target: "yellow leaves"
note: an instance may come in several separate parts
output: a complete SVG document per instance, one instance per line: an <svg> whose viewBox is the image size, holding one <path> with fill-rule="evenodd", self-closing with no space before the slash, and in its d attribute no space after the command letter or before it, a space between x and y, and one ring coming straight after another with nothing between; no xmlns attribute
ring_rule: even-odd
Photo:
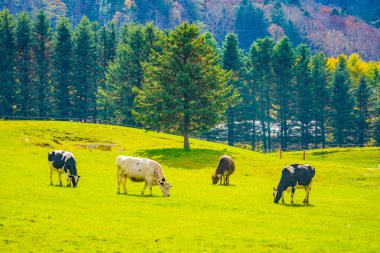
<svg viewBox="0 0 380 253"><path fill-rule="evenodd" d="M360 81L361 77L364 76L372 80L375 70L376 72L376 68L380 73L380 61L373 61L367 62L362 59L361 58L359 54L355 53L349 56L350 57L345 56L347 59L347 68L349 72L352 83L354 87L358 86ZM334 71L338 62L338 57L331 57L327 59L326 69L330 71Z"/></svg>
<svg viewBox="0 0 380 253"><path fill-rule="evenodd" d="M132 0L125 0L124 4L129 8L130 8L133 2Z"/></svg>

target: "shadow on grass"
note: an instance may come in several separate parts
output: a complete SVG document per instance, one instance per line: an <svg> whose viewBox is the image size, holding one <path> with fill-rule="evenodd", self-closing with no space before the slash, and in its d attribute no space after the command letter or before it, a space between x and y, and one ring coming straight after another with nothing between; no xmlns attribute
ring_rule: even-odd
<svg viewBox="0 0 380 253"><path fill-rule="evenodd" d="M128 193L129 194L121 193L116 195L131 197L142 198L165 198L165 196L156 195L152 195L146 194L148 195L135 194L137 193L132 194Z"/></svg>
<svg viewBox="0 0 380 253"><path fill-rule="evenodd" d="M280 204L287 207L299 208L303 208L314 207L314 205L310 204L305 204L307 205L303 204L299 204L299 203L294 204L290 204L284 203L286 204Z"/></svg>
<svg viewBox="0 0 380 253"><path fill-rule="evenodd" d="M187 150L179 148L169 148L165 149L151 149L143 150L136 153L142 157L147 157L156 160L164 165L177 168L186 169L202 169L205 167L217 167L220 156L228 153L224 150L200 149L193 149Z"/></svg>
<svg viewBox="0 0 380 253"><path fill-rule="evenodd" d="M215 186L226 187L236 187L236 185L234 184L225 185L221 184L223 185L217 184L213 185L213 186L217 187Z"/></svg>
<svg viewBox="0 0 380 253"><path fill-rule="evenodd" d="M47 186L60 188L73 189L77 187L73 187L64 185L60 186L62 185L52 185L48 184L49 185Z"/></svg>

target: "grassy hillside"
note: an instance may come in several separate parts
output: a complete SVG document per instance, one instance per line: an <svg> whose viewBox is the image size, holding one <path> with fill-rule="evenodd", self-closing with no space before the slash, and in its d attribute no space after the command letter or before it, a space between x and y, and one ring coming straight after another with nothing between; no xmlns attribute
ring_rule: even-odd
<svg viewBox="0 0 380 253"><path fill-rule="evenodd" d="M310 196L310 206L301 205L305 191L296 190L294 205L273 204L272 189L277 186L282 168L289 163L302 162L302 153L284 153L283 159L279 159L278 154L263 154L203 141L191 140L192 151L182 151L182 137L121 127L81 123L16 121L0 121L0 251L5 252L230 252L380 252L378 236L380 224L380 170L376 169L380 161L380 148L342 149L327 149L323 154L319 151L307 151L306 161L317 169ZM117 185L115 159L120 154L148 157L162 163L166 177L173 186L170 198L163 197L158 187L153 187L153 197L139 195L144 184L127 182L128 195L116 195ZM76 156L80 179L78 188L51 186L48 174L47 153L53 149L71 150ZM218 159L221 154L230 154L235 161L236 170L230 179L231 186L212 186L211 175L215 170ZM58 184L56 172L53 176L53 183ZM287 194L286 199L288 204L291 197Z"/></svg>

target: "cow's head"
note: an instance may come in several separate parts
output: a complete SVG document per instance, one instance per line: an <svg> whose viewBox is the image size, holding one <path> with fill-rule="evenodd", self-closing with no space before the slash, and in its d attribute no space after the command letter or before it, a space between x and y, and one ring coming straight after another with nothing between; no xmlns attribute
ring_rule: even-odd
<svg viewBox="0 0 380 253"><path fill-rule="evenodd" d="M219 179L221 178L221 174L215 175L214 173L212 176L212 181L214 185L218 183Z"/></svg>
<svg viewBox="0 0 380 253"><path fill-rule="evenodd" d="M55 151L53 151L49 153L48 156L48 161L51 161L49 162L53 161L53 159L55 155Z"/></svg>
<svg viewBox="0 0 380 253"><path fill-rule="evenodd" d="M274 203L278 203L281 197L281 194L277 191L279 190L274 187L273 190L274 190L273 195L274 199Z"/></svg>
<svg viewBox="0 0 380 253"><path fill-rule="evenodd" d="M160 182L158 184L162 192L166 197L170 196L170 191L171 185L167 182L165 178L162 178L162 179L158 181Z"/></svg>
<svg viewBox="0 0 380 253"><path fill-rule="evenodd" d="M79 175L75 175L75 176L70 175L69 177L71 178L73 185L73 187L76 187L78 183L80 176Z"/></svg>

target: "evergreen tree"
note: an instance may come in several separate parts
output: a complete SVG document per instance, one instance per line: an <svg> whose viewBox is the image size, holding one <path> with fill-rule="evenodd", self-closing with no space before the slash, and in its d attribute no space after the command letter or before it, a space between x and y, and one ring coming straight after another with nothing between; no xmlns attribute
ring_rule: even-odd
<svg viewBox="0 0 380 253"><path fill-rule="evenodd" d="M314 137L314 147L316 148L318 143L322 143L322 146L325 147L326 139L326 132L325 128L326 126L327 108L329 104L330 96L327 88L328 80L328 73L325 67L327 60L323 53L319 53L314 55L312 59L312 95L313 99L312 108L313 119L315 122ZM320 138L317 137L320 135Z"/></svg>
<svg viewBox="0 0 380 253"><path fill-rule="evenodd" d="M262 10L253 6L251 2L247 0L243 0L237 12L235 24L235 29L238 36L241 48L248 50L250 46L256 39L261 38L268 36L267 27L268 29L268 23L266 19Z"/></svg>
<svg viewBox="0 0 380 253"><path fill-rule="evenodd" d="M73 57L74 55L74 76L75 98L74 104L76 117L80 118L95 117L96 98L95 96L97 87L96 86L96 77L98 68L96 62L96 50L94 42L94 33L91 28L92 24L87 17L83 17L75 31Z"/></svg>
<svg viewBox="0 0 380 253"><path fill-rule="evenodd" d="M184 149L190 149L189 137L190 133L204 132L220 121L223 113L236 97L236 93L230 97L232 87L227 84L231 74L215 64L217 60L213 48L205 42L205 36L201 34L200 28L195 25L191 25L185 22L170 32L168 37L164 39L162 54L154 53L148 62L143 64L145 74L143 88L138 90L138 94L136 98L137 108L134 112L136 118L148 128L160 129L182 134L184 138Z"/></svg>
<svg viewBox="0 0 380 253"><path fill-rule="evenodd" d="M33 108L32 107L32 94L35 92L32 85L31 56L32 37L31 32L31 21L29 16L26 12L22 12L18 17L16 29L16 45L17 73L19 89L18 110L18 114L25 116L31 116Z"/></svg>
<svg viewBox="0 0 380 253"><path fill-rule="evenodd" d="M274 101L276 105L276 109L278 118L280 125L280 143L282 149L286 150L289 140L288 136L289 134L289 122L294 114L291 110L293 105L293 100L289 98L291 98L293 87L292 82L294 75L293 69L294 65L294 52L291 45L289 38L285 37L275 45L273 61L274 71L276 75L275 79L274 97Z"/></svg>
<svg viewBox="0 0 380 253"><path fill-rule="evenodd" d="M16 105L16 92L15 92L17 88L15 72L15 58L16 54L15 41L15 24L13 18L8 9L3 9L5 10L0 11L0 115L11 115L15 112L14 108Z"/></svg>
<svg viewBox="0 0 380 253"><path fill-rule="evenodd" d="M33 51L34 59L33 57L34 77L34 84L36 88L37 116L42 117L48 116L51 112L52 103L51 98L52 98L51 75L51 58L52 52L50 23L44 11L40 11L37 15L36 19L33 26Z"/></svg>
<svg viewBox="0 0 380 253"><path fill-rule="evenodd" d="M112 22L109 24L109 28L108 32L106 49L107 55L106 53L108 61L113 61L116 55L117 41L117 37L115 24L116 23Z"/></svg>
<svg viewBox="0 0 380 253"><path fill-rule="evenodd" d="M262 146L264 151L271 147L271 119L270 110L272 110L272 98L274 81L273 62L273 57L274 43L273 39L266 37L266 38L257 40L251 47L250 52L250 58L252 65L252 73L253 83L249 84L252 86L252 101L257 100L257 113L261 128Z"/></svg>
<svg viewBox="0 0 380 253"><path fill-rule="evenodd" d="M359 85L355 92L356 110L356 124L357 140L357 144L363 146L368 139L369 122L370 118L371 96L371 90L366 81L364 77L361 77Z"/></svg>
<svg viewBox="0 0 380 253"><path fill-rule="evenodd" d="M351 134L353 122L353 108L354 104L352 96L349 91L350 83L350 79L348 71L346 67L346 60L344 56L340 55L338 58L338 63L334 72L332 86L332 125L334 132L334 142L340 145L344 144L348 141Z"/></svg>
<svg viewBox="0 0 380 253"><path fill-rule="evenodd" d="M105 26L102 27L99 32L99 37L97 45L98 45L98 64L100 68L100 72L98 82L98 86L102 88L106 87L105 86L105 73L110 61L114 60L116 53L116 49L117 45L116 36L115 24L114 23L110 23L108 28Z"/></svg>
<svg viewBox="0 0 380 253"><path fill-rule="evenodd" d="M304 44L300 44L296 49L296 57L294 69L294 77L296 93L295 100L296 107L295 109L296 117L297 121L301 124L301 146L304 150L308 148L310 132L309 134L309 125L312 119L312 105L311 100L313 99L311 95L312 93L312 82L310 66L310 53L308 47Z"/></svg>
<svg viewBox="0 0 380 253"><path fill-rule="evenodd" d="M54 88L55 96L56 112L57 116L62 117L66 117L73 116L73 110L72 106L74 98L69 94L73 94L73 54L72 31L70 21L66 18L61 18L58 23L55 41L54 50Z"/></svg>
<svg viewBox="0 0 380 253"><path fill-rule="evenodd" d="M271 17L273 23L276 24L284 29L285 33L286 36L290 39L293 44L297 45L302 42L302 38L297 29L293 24L291 20L287 18L284 12L280 1L278 0L274 4Z"/></svg>
<svg viewBox="0 0 380 253"><path fill-rule="evenodd" d="M239 83L239 75L241 70L242 60L242 54L238 44L238 39L237 35L233 33L226 34L225 42L223 44L223 68L228 71L231 70L234 75L230 81L230 85L232 85L233 89L238 89ZM227 117L228 139L228 145L233 146L235 142L235 108L229 107L227 111Z"/></svg>
<svg viewBox="0 0 380 253"><path fill-rule="evenodd" d="M145 27L140 25L131 27L128 28L128 34L125 34L123 38L123 43L119 44L116 55L115 60L111 62L107 70L106 77L106 88L99 90L98 98L100 106L104 109L103 115L110 120L111 118L119 122L130 125L137 125L131 111L134 107L134 101L135 95L132 91L133 87L141 88L144 73L141 64L142 62L147 60L152 50L160 51L160 34L157 28L154 27L152 23L148 23Z"/></svg>
<svg viewBox="0 0 380 253"><path fill-rule="evenodd" d="M375 117L374 134L374 138L378 146L379 144L380 146L380 102L379 100L375 109Z"/></svg>

